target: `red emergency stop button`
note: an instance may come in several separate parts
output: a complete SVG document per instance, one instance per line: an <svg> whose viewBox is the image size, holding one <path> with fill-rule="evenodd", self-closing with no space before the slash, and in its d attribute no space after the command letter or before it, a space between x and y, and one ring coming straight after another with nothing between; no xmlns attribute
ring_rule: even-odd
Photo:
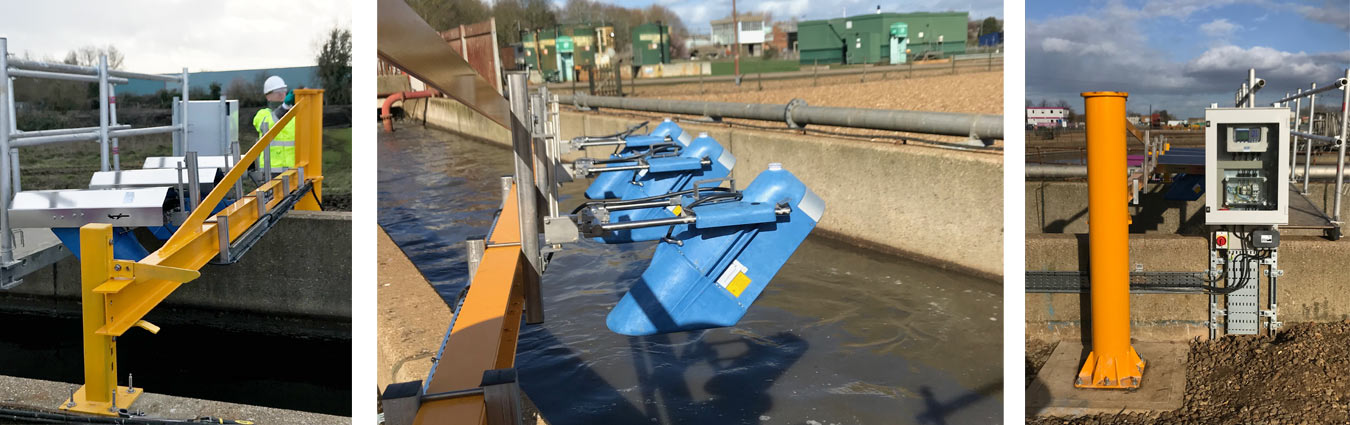
<svg viewBox="0 0 1350 425"><path fill-rule="evenodd" d="M1228 241L1226 236L1221 235L1216 237L1216 245L1219 247L1226 247Z"/></svg>

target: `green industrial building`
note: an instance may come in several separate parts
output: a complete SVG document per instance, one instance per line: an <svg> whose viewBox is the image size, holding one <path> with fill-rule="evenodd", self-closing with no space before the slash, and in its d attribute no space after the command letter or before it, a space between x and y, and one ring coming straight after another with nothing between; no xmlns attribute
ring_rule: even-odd
<svg viewBox="0 0 1350 425"><path fill-rule="evenodd" d="M632 30L633 55L634 65L638 66L656 64L669 63L671 59L671 51L669 27L659 22L654 23L645 23L637 26Z"/></svg>
<svg viewBox="0 0 1350 425"><path fill-rule="evenodd" d="M823 64L838 63L850 64L881 63L899 64L927 55L948 56L966 52L968 12L943 12L939 13L882 13L824 20L805 21L798 23L798 45L801 64L819 63Z"/></svg>
<svg viewBox="0 0 1350 425"><path fill-rule="evenodd" d="M535 31L523 31L521 35L523 49L526 64L533 69L538 69L546 79L554 81L571 81L576 78L573 70L578 66L584 69L595 65L595 54L613 46L613 28L609 26L582 25L562 25Z"/></svg>

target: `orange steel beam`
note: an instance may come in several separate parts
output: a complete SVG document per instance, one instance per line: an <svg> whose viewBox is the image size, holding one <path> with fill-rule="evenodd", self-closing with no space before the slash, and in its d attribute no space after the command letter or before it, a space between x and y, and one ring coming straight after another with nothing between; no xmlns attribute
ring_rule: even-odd
<svg viewBox="0 0 1350 425"><path fill-rule="evenodd" d="M1124 129L1137 140L1141 142L1145 142L1145 137L1136 127L1125 118L1124 120L1125 122Z"/></svg>
<svg viewBox="0 0 1350 425"><path fill-rule="evenodd" d="M304 170L303 177L313 184L313 196L303 197L294 205L295 210L321 211L322 190L323 182L322 161L323 95L324 89L296 89L297 105L302 102L311 106L301 110L295 126L295 169ZM299 186L290 185L291 190Z"/></svg>
<svg viewBox="0 0 1350 425"><path fill-rule="evenodd" d="M1128 94L1121 92L1086 92L1081 94L1085 99L1088 154L1090 290L1092 330L1091 338L1092 350L1077 377L1074 387L1083 388L1131 389L1139 387L1145 364L1130 343L1128 202L1129 190L1119 184L1118 176L1126 174L1126 134L1125 105Z"/></svg>
<svg viewBox="0 0 1350 425"><path fill-rule="evenodd" d="M517 186L513 184L496 222L479 266L445 345L453 349L453 359L444 359L431 378L425 394L432 394L479 388L485 371L513 367L524 302L522 285L528 265L519 246L520 235L516 197ZM486 420L484 399L481 394L422 403L414 424L484 424Z"/></svg>

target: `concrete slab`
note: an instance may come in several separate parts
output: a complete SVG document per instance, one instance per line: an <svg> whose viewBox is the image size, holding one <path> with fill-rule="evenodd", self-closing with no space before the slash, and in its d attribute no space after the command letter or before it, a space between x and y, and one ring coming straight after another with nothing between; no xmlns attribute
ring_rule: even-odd
<svg viewBox="0 0 1350 425"><path fill-rule="evenodd" d="M1350 263L1350 237L1333 242L1319 237L1289 236L1282 238L1280 249L1280 267L1285 273L1278 283L1279 319L1284 322L1320 322L1350 320L1350 279L1346 279L1344 269L1327 265ZM1139 341L1165 341L1182 342L1197 338L1208 338L1208 296L1201 294L1131 294L1130 301L1132 337ZM1086 323L1090 305L1088 294L1054 293L1026 293L1026 332L1028 337L1047 341L1088 339ZM1201 271L1207 268L1207 238L1192 236L1149 234L1130 234L1130 265L1138 264L1146 271ZM1025 242L1026 270L1051 271L1088 270L1088 239L1086 234L1027 234ZM1267 289L1261 288L1264 300Z"/></svg>
<svg viewBox="0 0 1350 425"><path fill-rule="evenodd" d="M426 379L432 365L431 358L437 353L452 316L451 309L411 261L389 237L381 227L377 237L378 271L378 355L377 384L381 390L393 383Z"/></svg>
<svg viewBox="0 0 1350 425"><path fill-rule="evenodd" d="M132 406L133 410L142 411L149 417L172 419L193 419L205 416L264 424L351 424L351 418L314 413L171 396L145 392ZM58 412L57 407L69 398L71 392L78 384L21 378L8 376L0 376L0 404L6 407L54 413Z"/></svg>
<svg viewBox="0 0 1350 425"><path fill-rule="evenodd" d="M1181 408L1185 392L1185 366L1189 344L1182 342L1136 342L1133 347L1148 362L1139 390L1129 391L1091 389L1078 389L1073 386L1077 373L1087 355L1081 342L1063 340L1057 347L1048 360L1028 386L1026 396L1028 416L1075 416L1104 413L1170 411Z"/></svg>

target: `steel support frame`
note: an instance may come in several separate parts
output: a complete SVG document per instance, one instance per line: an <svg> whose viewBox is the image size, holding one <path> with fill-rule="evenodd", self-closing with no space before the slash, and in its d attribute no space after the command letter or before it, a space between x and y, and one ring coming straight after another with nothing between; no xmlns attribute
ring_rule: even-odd
<svg viewBox="0 0 1350 425"><path fill-rule="evenodd" d="M322 90L296 90L297 105L279 120L230 170L204 199L193 202L199 205L215 205L221 202L247 170L248 166L257 160L287 123L296 118L297 168L287 170L259 187L250 196L239 199L210 218L211 208L196 208L162 247L138 262L112 260L112 226L105 224L88 224L80 229L85 383L60 409L102 416L116 416L140 394L137 390L117 386L116 339L132 327L140 327L156 333L158 328L141 319L181 285L199 276L198 269L219 256L222 246L229 246L261 221L269 221L269 214L284 213L285 202L294 202L297 209L306 209L306 201L316 210L322 169L313 165L322 163L321 122L309 122L322 119ZM260 199L269 205L259 205ZM313 192L314 197L302 196Z"/></svg>
<svg viewBox="0 0 1350 425"><path fill-rule="evenodd" d="M502 208L492 227L478 266L443 344L455 350L454 364L441 364L435 367L423 390L425 394L456 394L461 396L422 398L413 422L420 424L460 423L465 424L495 424L498 420L519 421L518 415L496 413L512 411L498 402L509 404L514 387L495 387L485 380L485 372L512 368L522 319L528 313L539 321L543 318L538 289L539 275L544 259L539 248L540 202L547 202L535 180L537 160L548 149L536 149L529 107L526 74L507 74L510 101L497 95L500 91L470 68L404 1L383 0L378 3L378 56L441 92L475 110L512 132L515 175L504 187Z"/></svg>
<svg viewBox="0 0 1350 425"><path fill-rule="evenodd" d="M179 77L112 70L108 68L106 55L101 55L97 66L90 67L32 61L9 57L6 37L0 37L0 156L0 224L0 290L8 289L21 284L24 276L64 258L70 252L63 248L49 248L30 254L27 258L15 259L13 230L9 222L9 206L14 194L21 190L18 147L49 143L60 143L99 140L100 170L120 169L118 137L151 134L171 131L180 136L185 133L185 127L176 122L171 127L134 128L116 123L115 84L127 84L129 79L143 79L180 83L184 96L182 106L185 111L188 79L187 67ZM12 78L30 78L90 82L98 85L99 125L95 127L24 132L17 129Z"/></svg>
<svg viewBox="0 0 1350 425"><path fill-rule="evenodd" d="M1274 247L1269 258L1260 260L1255 266L1257 273L1253 276L1252 287L1243 290L1252 289L1259 304L1262 277L1266 279L1265 285L1267 294L1264 310L1258 304L1255 315L1258 321L1256 333L1259 334L1261 328L1265 328L1270 336L1274 336L1283 325L1278 319L1278 280L1285 272L1278 267L1279 249ZM1241 334L1252 334L1247 332L1235 332L1236 327L1227 322L1232 319L1231 309L1226 308L1229 301L1227 296L1216 294L1209 294L1209 319L1207 323L1210 340L1218 338L1218 331L1222 327L1226 335ZM1228 268L1230 276L1236 269L1230 264L1236 252L1250 252L1255 250L1245 247L1238 249L1229 248L1227 253L1221 253L1214 243L1215 235L1211 232L1209 244L1209 265L1208 276L1213 279L1223 275L1224 268ZM1230 244L1235 243L1233 235L1238 232L1229 231ZM1220 297L1224 297L1224 307L1220 306ZM1232 284L1232 279L1227 279L1227 286Z"/></svg>

